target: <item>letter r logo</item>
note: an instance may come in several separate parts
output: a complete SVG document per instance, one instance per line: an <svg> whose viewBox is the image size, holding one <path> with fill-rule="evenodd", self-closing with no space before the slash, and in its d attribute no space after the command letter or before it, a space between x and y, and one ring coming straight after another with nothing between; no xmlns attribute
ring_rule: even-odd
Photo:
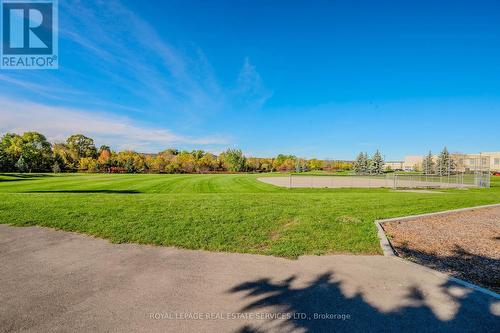
<svg viewBox="0 0 500 333"><path fill-rule="evenodd" d="M27 1L21 2L12 2L4 1L2 4L2 26L3 54L8 55L49 55L53 53L53 4L50 2L31 2Z"/></svg>

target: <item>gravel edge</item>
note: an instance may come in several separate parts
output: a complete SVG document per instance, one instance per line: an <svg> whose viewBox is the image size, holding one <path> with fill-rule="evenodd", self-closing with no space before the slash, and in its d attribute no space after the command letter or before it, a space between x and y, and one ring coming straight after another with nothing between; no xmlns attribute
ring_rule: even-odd
<svg viewBox="0 0 500 333"><path fill-rule="evenodd" d="M486 294L496 299L500 299L500 294L467 281L459 279L450 275L410 261L404 259L398 256L391 245L390 241L387 237L383 228L383 223L397 221L408 221L423 217L444 215L484 208L495 207L500 207L500 204L489 204L491 205L486 205L464 208L438 212L416 215L386 219L376 220L374 222L377 228L380 245L385 256L394 258L408 264L418 266L422 269L435 275L446 278L456 283L479 292Z"/></svg>

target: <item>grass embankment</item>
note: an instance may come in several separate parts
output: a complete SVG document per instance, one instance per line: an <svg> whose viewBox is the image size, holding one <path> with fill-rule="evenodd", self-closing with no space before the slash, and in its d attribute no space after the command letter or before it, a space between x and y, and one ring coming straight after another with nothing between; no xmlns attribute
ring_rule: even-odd
<svg viewBox="0 0 500 333"><path fill-rule="evenodd" d="M0 178L0 222L19 226L38 225L85 233L109 239L114 242L130 242L209 250L254 253L291 257L307 254L343 253L370 254L381 253L373 220L378 219L500 202L500 177L493 178L491 190L448 190L443 194L430 194L394 192L388 189L291 189L279 188L256 181L257 175L90 175L83 174L39 175L2 174Z"/></svg>

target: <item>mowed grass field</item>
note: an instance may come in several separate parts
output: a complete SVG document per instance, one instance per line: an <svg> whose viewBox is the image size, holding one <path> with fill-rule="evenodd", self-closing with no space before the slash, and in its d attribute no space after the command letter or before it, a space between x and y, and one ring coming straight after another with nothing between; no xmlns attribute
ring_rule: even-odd
<svg viewBox="0 0 500 333"><path fill-rule="evenodd" d="M84 233L108 239L113 242L129 242L197 249L251 253L291 257L307 254L351 253L356 254L381 254L374 221L378 219L495 203L500 203L500 177L493 177L491 189L447 190L440 194L426 193L395 192L389 189L289 189L276 187L257 181L262 175L201 175L95 174L0 174L0 223L22 226L36 225Z"/></svg>

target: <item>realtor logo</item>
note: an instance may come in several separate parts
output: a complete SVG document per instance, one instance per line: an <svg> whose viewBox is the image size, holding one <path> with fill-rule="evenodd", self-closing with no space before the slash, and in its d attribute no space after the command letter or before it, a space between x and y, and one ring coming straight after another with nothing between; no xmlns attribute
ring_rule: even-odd
<svg viewBox="0 0 500 333"><path fill-rule="evenodd" d="M57 25L58 21L57 0L1 0L1 16L2 22L1 26L2 30L1 35L1 69L58 69L58 46Z"/></svg>

